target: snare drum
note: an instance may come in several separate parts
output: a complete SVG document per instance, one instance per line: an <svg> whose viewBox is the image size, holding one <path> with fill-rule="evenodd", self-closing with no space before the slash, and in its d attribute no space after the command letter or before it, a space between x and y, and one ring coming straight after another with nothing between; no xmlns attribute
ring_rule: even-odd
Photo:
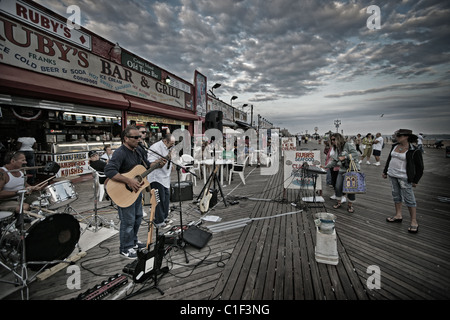
<svg viewBox="0 0 450 320"><path fill-rule="evenodd" d="M43 191L48 199L49 204L48 209L53 210L69 204L78 199L78 195L75 190L74 185L70 181L64 180L66 181L60 181L53 184L47 186Z"/></svg>
<svg viewBox="0 0 450 320"><path fill-rule="evenodd" d="M0 211L0 227L3 227L3 225L7 225L8 224L14 220L14 214L13 212L5 211Z"/></svg>

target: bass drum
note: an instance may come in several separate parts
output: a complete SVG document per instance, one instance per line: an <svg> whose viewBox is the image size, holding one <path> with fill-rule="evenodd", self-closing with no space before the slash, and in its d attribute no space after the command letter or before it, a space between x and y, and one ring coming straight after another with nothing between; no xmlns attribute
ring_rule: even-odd
<svg viewBox="0 0 450 320"><path fill-rule="evenodd" d="M59 260L63 260L69 256L74 250L79 240L81 234L79 222L71 215L67 214L54 214L41 221L35 223L31 226L25 239L26 251L26 257L30 270L39 270L43 264L35 264L35 262L39 262ZM51 267L49 264L47 267Z"/></svg>

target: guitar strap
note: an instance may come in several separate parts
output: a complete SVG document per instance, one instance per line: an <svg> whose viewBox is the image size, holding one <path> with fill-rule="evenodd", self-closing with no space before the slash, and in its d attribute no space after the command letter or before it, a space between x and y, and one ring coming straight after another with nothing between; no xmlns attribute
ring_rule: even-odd
<svg viewBox="0 0 450 320"><path fill-rule="evenodd" d="M140 151L137 147L136 150L136 152L138 155L140 159L141 164L147 169L148 169L148 167L144 160Z"/></svg>

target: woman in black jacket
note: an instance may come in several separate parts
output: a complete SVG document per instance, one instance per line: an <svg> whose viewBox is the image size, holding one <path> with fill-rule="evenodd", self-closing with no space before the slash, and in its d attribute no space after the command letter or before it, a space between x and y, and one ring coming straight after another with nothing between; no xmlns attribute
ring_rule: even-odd
<svg viewBox="0 0 450 320"><path fill-rule="evenodd" d="M423 174L424 168L422 153L412 143L417 142L417 136L413 134L411 130L405 129L401 129L396 132L396 139L397 143L394 144L388 157L383 173L383 178L390 178L392 186L392 194L395 205L396 215L385 220L392 223L402 222L402 202L404 202L408 208L411 218L411 222L408 231L415 234L419 228L416 217L416 209L417 205L412 187L416 187Z"/></svg>

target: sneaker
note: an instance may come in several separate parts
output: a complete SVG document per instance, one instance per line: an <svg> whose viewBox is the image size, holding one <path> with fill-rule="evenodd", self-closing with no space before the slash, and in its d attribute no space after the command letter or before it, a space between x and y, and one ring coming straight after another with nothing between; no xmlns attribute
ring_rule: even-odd
<svg viewBox="0 0 450 320"><path fill-rule="evenodd" d="M330 197L330 199L335 200L337 199L335 193L334 195Z"/></svg>
<svg viewBox="0 0 450 320"><path fill-rule="evenodd" d="M155 223L155 227L158 228L162 228L166 226L166 223L164 222L156 224Z"/></svg>
<svg viewBox="0 0 450 320"><path fill-rule="evenodd" d="M136 259L137 257L137 253L135 249L133 248L128 249L126 252L121 252L121 255L129 259Z"/></svg>
<svg viewBox="0 0 450 320"><path fill-rule="evenodd" d="M361 164L362 162L362 160L359 160L358 163Z"/></svg>
<svg viewBox="0 0 450 320"><path fill-rule="evenodd" d="M133 248L133 249L138 250L142 249L147 247L148 246L140 241L138 241Z"/></svg>
<svg viewBox="0 0 450 320"><path fill-rule="evenodd" d="M377 166L380 166L380 162L377 162L373 165Z"/></svg>
<svg viewBox="0 0 450 320"><path fill-rule="evenodd" d="M372 164L368 161L365 163L368 165Z"/></svg>
<svg viewBox="0 0 450 320"><path fill-rule="evenodd" d="M167 224L169 224L173 223L173 220L169 219L165 219L167 220L163 221Z"/></svg>

